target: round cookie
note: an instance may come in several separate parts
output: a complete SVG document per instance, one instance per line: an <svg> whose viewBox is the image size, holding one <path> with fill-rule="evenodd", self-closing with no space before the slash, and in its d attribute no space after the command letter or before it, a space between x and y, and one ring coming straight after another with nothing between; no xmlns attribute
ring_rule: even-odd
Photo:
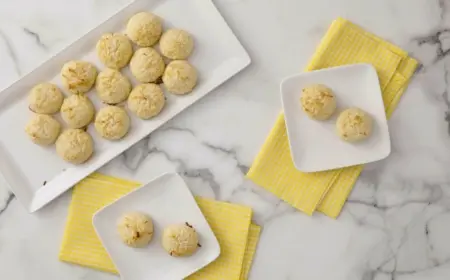
<svg viewBox="0 0 450 280"><path fill-rule="evenodd" d="M192 52L194 47L194 43L193 39L189 33L183 30L179 29L170 29L163 34L160 40L160 50L162 55L170 59L177 60L182 60L188 58Z"/></svg>
<svg viewBox="0 0 450 280"><path fill-rule="evenodd" d="M161 35L162 31L162 20L157 16L151 13L147 12L140 12L131 17L127 24L126 31L128 37L136 44L141 47L148 47L152 46L157 43Z"/></svg>
<svg viewBox="0 0 450 280"><path fill-rule="evenodd" d="M93 119L95 112L94 106L93 105L89 98L83 95L72 95L66 98L65 98L61 108L61 114L62 118L65 122L71 128L80 128L85 127L90 124Z"/></svg>
<svg viewBox="0 0 450 280"><path fill-rule="evenodd" d="M39 114L35 114L25 127L25 131L34 143L40 145L44 145L44 146L53 144L56 140L61 131L61 127L60 123L51 116Z"/></svg>
<svg viewBox="0 0 450 280"><path fill-rule="evenodd" d="M42 83L33 87L30 92L28 99L29 103L29 109L34 112L40 114L53 114L58 113L60 109L64 98L63 94L57 86L51 83Z"/></svg>
<svg viewBox="0 0 450 280"><path fill-rule="evenodd" d="M64 160L73 164L79 164L83 163L89 159L93 153L94 146L92 138L87 132L81 129L68 129L63 131L56 141L56 150L58 155Z"/></svg>
<svg viewBox="0 0 450 280"><path fill-rule="evenodd" d="M176 60L169 63L166 68L163 75L162 79L165 86L168 91L175 94L182 95L191 92L197 83L197 73L196 69L185 60Z"/></svg>
<svg viewBox="0 0 450 280"><path fill-rule="evenodd" d="M111 105L119 103L127 99L130 93L131 89L131 84L127 77L122 74L116 70L107 68L103 71L99 73L96 82L96 89L98 97L105 103Z"/></svg>
<svg viewBox="0 0 450 280"><path fill-rule="evenodd" d="M117 140L123 138L127 133L130 127L130 119L126 111L120 107L114 106L108 106L101 109L97 114L95 121L95 128L99 135L104 138L110 140Z"/></svg>
<svg viewBox="0 0 450 280"><path fill-rule="evenodd" d="M149 119L159 114L162 110L165 104L165 97L163 92L160 86L155 84L142 84L135 87L130 94L128 101L128 108L137 116L142 119Z"/></svg>
<svg viewBox="0 0 450 280"><path fill-rule="evenodd" d="M143 247L147 245L151 240L153 236L153 226L152 219L147 215L143 213L137 212L132 212L124 215L120 218L117 224L117 230L122 241L127 245L131 247Z"/></svg>
<svg viewBox="0 0 450 280"><path fill-rule="evenodd" d="M372 131L372 117L366 112L358 108L349 108L341 113L338 118L336 124L337 132L341 139L350 142L355 142L363 140L367 138L371 135Z"/></svg>
<svg viewBox="0 0 450 280"><path fill-rule="evenodd" d="M306 87L302 89L302 94L300 99L302 108L305 113L312 119L319 120L325 120L329 119L336 109L336 99L331 89L323 85L319 84L315 84Z"/></svg>
<svg viewBox="0 0 450 280"><path fill-rule="evenodd" d="M71 93L76 94L82 94L88 92L92 87L94 85L97 74L97 70L94 65L88 62L82 61L70 61L63 65L61 72L61 76L63 84Z"/></svg>
<svg viewBox="0 0 450 280"><path fill-rule="evenodd" d="M165 65L164 61L161 55L157 51L152 48L142 48L137 50L131 59L130 64L130 70L134 77L139 81L143 83L147 83L156 81L164 73Z"/></svg>
<svg viewBox="0 0 450 280"><path fill-rule="evenodd" d="M198 235L194 228L187 223L185 224L173 225L168 227L164 229L162 239L162 244L164 249L172 256L178 257L185 256L189 256L193 254L197 250L199 246L199 242Z"/></svg>
<svg viewBox="0 0 450 280"><path fill-rule="evenodd" d="M133 51L132 45L128 38L125 35L117 33L105 33L100 39L97 43L96 48L97 54L101 62L106 66L110 68L116 69L120 69L126 66L132 57Z"/></svg>

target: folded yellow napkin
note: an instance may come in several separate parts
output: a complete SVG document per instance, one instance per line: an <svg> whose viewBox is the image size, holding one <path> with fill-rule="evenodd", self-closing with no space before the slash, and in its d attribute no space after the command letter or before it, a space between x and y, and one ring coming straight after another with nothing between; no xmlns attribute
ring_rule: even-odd
<svg viewBox="0 0 450 280"><path fill-rule="evenodd" d="M349 194L363 167L362 165L328 171L312 173L302 173L295 168L291 157L283 114L281 114L249 171L247 177L256 183L287 202L296 208L310 215L316 210L334 218L338 216ZM315 53L306 70L307 71L355 63L370 63L376 68L382 91L387 116L390 117L415 70L417 66L417 61L409 57L406 52L395 46L366 31L358 26L342 18L338 18L332 24Z"/></svg>
<svg viewBox="0 0 450 280"><path fill-rule="evenodd" d="M141 185L140 183L125 180L100 174L94 173L76 185L73 190L72 199L59 256L60 260L85 266L113 273L118 273L109 256L103 247L94 230L92 220L94 213ZM187 279L247 279L248 274L259 237L260 227L251 223L252 209L243 206L201 198L196 198L197 202L221 245L221 254L214 262L192 275Z"/></svg>

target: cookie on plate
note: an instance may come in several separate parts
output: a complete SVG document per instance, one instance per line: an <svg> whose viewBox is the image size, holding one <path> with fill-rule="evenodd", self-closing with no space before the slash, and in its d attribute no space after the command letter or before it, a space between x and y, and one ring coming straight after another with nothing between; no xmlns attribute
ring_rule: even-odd
<svg viewBox="0 0 450 280"><path fill-rule="evenodd" d="M141 47L148 47L152 46L157 43L161 35L162 31L162 20L157 16L151 13L147 12L140 12L131 17L127 24L126 31L127 36L136 44Z"/></svg>
<svg viewBox="0 0 450 280"><path fill-rule="evenodd" d="M188 62L184 60L175 60L168 64L162 78L164 84L167 90L172 93L179 95L190 93L197 84L197 72L195 68Z"/></svg>
<svg viewBox="0 0 450 280"><path fill-rule="evenodd" d="M95 121L95 128L99 135L104 138L110 140L117 140L123 138L127 133L130 127L130 119L126 111L122 108L115 106L108 106L101 109L97 114Z"/></svg>
<svg viewBox="0 0 450 280"><path fill-rule="evenodd" d="M147 215L143 213L139 212L131 212L123 215L119 220L117 224L117 230L120 237L125 244L131 247L143 247L147 245L151 240L153 236L153 223L151 218Z"/></svg>
<svg viewBox="0 0 450 280"><path fill-rule="evenodd" d="M60 89L55 85L51 83L42 83L33 87L30 92L28 99L29 103L29 109L35 113L42 114L53 114L58 113L60 109L63 102L64 97Z"/></svg>
<svg viewBox="0 0 450 280"><path fill-rule="evenodd" d="M139 81L144 83L154 82L164 74L165 65L164 61L162 57L155 49L151 48L142 48L137 50L131 59L130 64L130 70L134 77Z"/></svg>
<svg viewBox="0 0 450 280"><path fill-rule="evenodd" d="M135 87L130 94L128 100L128 106L129 110L133 112L137 116L142 119L149 119L153 117L158 115L162 110L165 104L165 97L163 92L160 86L155 84L142 84Z"/></svg>
<svg viewBox="0 0 450 280"><path fill-rule="evenodd" d="M337 132L341 139L345 141L352 142L356 142L361 141L369 137L372 133L372 117L366 112L361 109L357 108L349 108L341 113L337 119L336 126Z"/></svg>
<svg viewBox="0 0 450 280"><path fill-rule="evenodd" d="M70 163L75 164L81 164L87 161L92 155L94 150L94 146L92 138L87 132L81 129L68 129L63 131L56 141L56 150L58 155L64 160Z"/></svg>
<svg viewBox="0 0 450 280"><path fill-rule="evenodd" d="M81 128L85 127L91 123L93 119L95 112L94 106L88 97L84 95L72 95L64 99L61 109L61 114L62 118L67 124L71 128Z"/></svg>
<svg viewBox="0 0 450 280"><path fill-rule="evenodd" d="M160 50L162 55L170 59L177 60L183 60L188 58L192 52L194 47L194 41L190 34L187 31L179 29L170 29L163 34L160 40Z"/></svg>
<svg viewBox="0 0 450 280"><path fill-rule="evenodd" d="M197 232L189 223L182 224L172 225L164 229L162 239L162 243L163 247L171 256L178 257L189 256L196 252L196 251L200 245Z"/></svg>
<svg viewBox="0 0 450 280"><path fill-rule="evenodd" d="M74 94L82 94L87 92L91 89L95 82L97 75L97 71L96 67L92 64L88 62L82 61L69 61L62 66L61 74L62 82L65 87L69 91Z"/></svg>
<svg viewBox="0 0 450 280"><path fill-rule="evenodd" d="M61 130L61 126L59 122L52 117L48 115L39 114L35 114L28 123L25 128L25 131L32 141L36 144L45 146L53 144L56 140Z"/></svg>
<svg viewBox="0 0 450 280"><path fill-rule="evenodd" d="M131 43L129 39L125 35L118 33L106 33L101 37L97 43L96 48L97 54L101 62L107 67L115 69L120 69L126 66L129 62L132 56L133 52L133 48Z"/></svg>
<svg viewBox="0 0 450 280"><path fill-rule="evenodd" d="M112 105L119 103L127 99L130 93L131 89L131 84L127 77L121 73L117 70L107 68L103 71L99 73L96 82L96 89L98 97L105 103Z"/></svg>
<svg viewBox="0 0 450 280"><path fill-rule="evenodd" d="M301 104L303 110L311 119L320 120L325 120L329 119L336 109L336 99L331 89L324 85L318 84L313 84L302 89L302 93L300 98Z"/></svg>

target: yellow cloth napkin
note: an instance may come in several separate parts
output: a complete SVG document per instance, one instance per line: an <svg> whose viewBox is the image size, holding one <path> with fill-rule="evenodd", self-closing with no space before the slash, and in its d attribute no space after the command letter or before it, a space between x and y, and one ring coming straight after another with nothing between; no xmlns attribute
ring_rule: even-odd
<svg viewBox="0 0 450 280"><path fill-rule="evenodd" d="M60 260L85 266L113 273L117 273L114 265L98 238L92 225L92 218L95 212L141 185L140 183L125 180L100 174L94 173L79 183L74 187L67 221L59 256ZM221 246L221 254L214 262L187 278L190 279L247 279L248 274L259 237L260 227L251 223L252 209L243 206L201 198L196 198L198 204L215 234Z"/></svg>
<svg viewBox="0 0 450 280"><path fill-rule="evenodd" d="M201 210L216 236L219 242L221 249L221 254L215 261L187 278L190 280L198 280L209 279L213 280L232 279L240 279L246 252L252 213L251 208L222 202L197 198L197 202Z"/></svg>
<svg viewBox="0 0 450 280"><path fill-rule="evenodd" d="M338 216L349 194L363 167L362 165L328 171L312 173L302 173L295 168L291 157L283 114L281 114L249 171L247 177L256 183L287 202L296 208L310 215L316 210L334 218ZM305 71L309 71L336 66L358 63L370 63L376 68L382 91L387 116L390 117L415 70L417 66L417 61L409 57L406 52L395 46L366 31L358 26L342 18L338 18L332 24L315 53Z"/></svg>
<svg viewBox="0 0 450 280"><path fill-rule="evenodd" d="M261 227L254 224L250 224L249 232L248 235L246 251L245 251L240 280L246 280L248 277L251 267L253 260L254 255L259 239L261 228Z"/></svg>

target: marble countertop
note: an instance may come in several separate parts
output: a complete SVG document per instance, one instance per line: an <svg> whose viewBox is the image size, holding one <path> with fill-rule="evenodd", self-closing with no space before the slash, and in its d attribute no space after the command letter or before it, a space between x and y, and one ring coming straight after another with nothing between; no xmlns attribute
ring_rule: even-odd
<svg viewBox="0 0 450 280"><path fill-rule="evenodd" d="M176 171L183 175L193 192L200 195L248 205L255 210L254 220L264 227L250 278L258 280L326 279L343 280L438 280L450 278L450 180L450 99L449 95L450 43L450 0L282 0L215 0L218 7L254 60L247 69L102 169L109 174L145 181L165 171ZM332 20L339 16L343 16L404 48L423 63L389 122L392 141L392 153L388 159L366 167L339 219L334 220L318 214L310 217L295 210L243 177L281 110L278 89L280 78L303 69ZM6 0L0 2L0 88L4 88L132 0ZM71 193L65 194L37 213L29 214L0 182L0 278L7 280L37 279L94 280L119 279L112 275L59 262L57 258Z"/></svg>

